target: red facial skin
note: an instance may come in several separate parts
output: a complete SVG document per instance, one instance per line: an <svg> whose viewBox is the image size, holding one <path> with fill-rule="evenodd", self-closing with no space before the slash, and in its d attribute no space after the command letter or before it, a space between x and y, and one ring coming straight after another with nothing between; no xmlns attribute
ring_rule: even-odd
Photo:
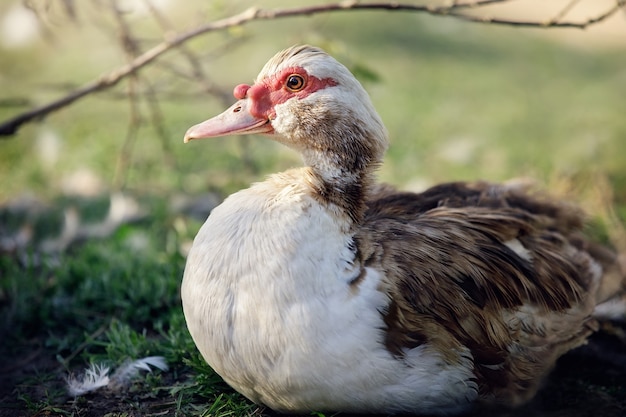
<svg viewBox="0 0 626 417"><path fill-rule="evenodd" d="M192 127L186 132L184 142L197 139L242 134L275 134L271 121L276 118L275 106L283 103L292 98L302 99L315 92L330 86L334 86L338 83L330 78L322 79L309 75L302 67L290 67L273 76L264 79L252 86L242 84L235 87L233 93L238 102L232 105L229 109L214 117ZM302 77L302 84L296 89L287 87L287 82L293 74Z"/></svg>
<svg viewBox="0 0 626 417"><path fill-rule="evenodd" d="M271 120L276 117L274 106L281 104L294 97L302 99L315 92L330 86L336 86L337 82L330 78L321 79L310 75L303 69L299 67L291 67L283 70L274 76L262 80L258 83L252 86L241 84L234 88L233 95L239 100L247 98L252 102L248 112L255 117ZM292 91L286 86L286 82L289 77L295 74L300 75L304 80L304 87L297 91Z"/></svg>

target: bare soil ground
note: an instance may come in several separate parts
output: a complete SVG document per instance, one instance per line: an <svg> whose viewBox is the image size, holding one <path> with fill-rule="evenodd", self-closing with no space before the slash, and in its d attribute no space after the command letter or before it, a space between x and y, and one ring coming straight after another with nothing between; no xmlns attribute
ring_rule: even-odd
<svg viewBox="0 0 626 417"><path fill-rule="evenodd" d="M179 415L175 398L171 396L168 390L143 390L139 386L122 393L102 390L74 399L65 394L64 372L59 369L58 362L42 347L35 343L31 346L24 348L17 357L2 356L0 367L0 417L22 417L70 415L84 417L121 416L128 417L151 416L172 416ZM626 324L607 323L602 331L591 338L588 344L564 356L546 382L545 386L531 403L524 407L513 410L488 410L480 409L470 413L470 417L622 417L626 416L626 343L624 337L626 330ZM172 386L178 381L187 379L191 375L166 373L163 378L163 386ZM255 416L278 416L268 410L259 409ZM39 400L53 405L40 409L36 408Z"/></svg>

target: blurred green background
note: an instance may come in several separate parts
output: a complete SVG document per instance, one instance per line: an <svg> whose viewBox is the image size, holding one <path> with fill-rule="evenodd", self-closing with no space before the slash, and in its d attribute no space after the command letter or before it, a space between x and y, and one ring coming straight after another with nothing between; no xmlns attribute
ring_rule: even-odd
<svg viewBox="0 0 626 417"><path fill-rule="evenodd" d="M407 13L356 11L260 22L199 37L186 45L199 59L210 82L227 93L238 83L251 81L268 58L281 49L295 43L312 43L323 47L355 72L369 91L390 132L393 143L381 173L382 179L404 187L419 188L435 182L457 179L501 180L525 175L543 180L552 176L599 169L607 173L623 189L626 166L626 32L623 12L601 26L587 29L527 29L461 22L455 19ZM204 92L200 84L181 75L193 72L183 54L174 49L140 74L154 89L162 114L163 138L151 124L147 102L154 99L143 95L137 108L142 121L132 147L124 144L131 120L127 80L113 89L86 98L20 130L16 136L0 140L0 202L27 190L48 196L71 191L75 181L87 175L104 190L121 186L139 191L167 193L172 190L194 193L215 188L231 191L265 174L300 163L296 155L264 139L245 140L227 139L183 145L181 140L186 128L218 112L228 104ZM18 46L5 41L0 53L0 120L55 98L126 63L115 21L103 3L82 1L71 19L58 3L48 2L49 9L40 11L46 21L44 34ZM184 6L161 0L163 13L177 32L243 10L255 2L185 2ZM162 40L162 31L140 2L122 2L131 29L143 51ZM5 27L20 2L5 2L0 7ZM603 10L601 2L582 2L583 16L591 16ZM526 16L514 8L509 17ZM263 7L278 6L280 2L264 2ZM292 2L291 6L312 2ZM136 88L146 92L145 84Z"/></svg>

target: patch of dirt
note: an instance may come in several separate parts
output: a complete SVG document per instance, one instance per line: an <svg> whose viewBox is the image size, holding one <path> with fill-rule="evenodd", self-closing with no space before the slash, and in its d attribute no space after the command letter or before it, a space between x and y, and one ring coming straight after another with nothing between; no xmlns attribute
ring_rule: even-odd
<svg viewBox="0 0 626 417"><path fill-rule="evenodd" d="M64 374L53 354L34 343L20 350L20 354L13 358L1 355L5 360L0 365L0 417L60 416L64 413L79 417L101 417L109 413L114 416L134 417L163 416L174 416L178 407L176 400L165 389L157 392L136 388L120 393L102 390L74 399L65 392ZM592 337L588 344L571 352L560 359L556 368L546 382L545 386L531 403L524 407L512 410L476 410L467 417L626 417L626 343L623 337L626 331L626 324L608 326L609 331L600 332ZM164 386L172 386L190 376L165 372L162 381ZM259 411L258 417L279 415L268 411ZM49 404L53 407L41 408L41 404ZM27 397L32 404L30 410L27 405Z"/></svg>
<svg viewBox="0 0 626 417"><path fill-rule="evenodd" d="M117 392L104 388L80 397L74 398L67 393L65 381L66 372L60 367L53 354L38 348L0 365L0 417L23 417L71 415L77 417L101 417L105 415L130 417L165 416L174 416L178 407L176 400L166 389L157 391L143 388L140 383L130 387L127 391ZM163 373L162 386L173 386L178 382L185 380L191 376L171 373Z"/></svg>

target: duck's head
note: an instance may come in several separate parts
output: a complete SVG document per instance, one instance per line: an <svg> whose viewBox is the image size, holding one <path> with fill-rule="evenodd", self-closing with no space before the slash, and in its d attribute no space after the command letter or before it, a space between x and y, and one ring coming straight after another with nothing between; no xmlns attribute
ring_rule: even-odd
<svg viewBox="0 0 626 417"><path fill-rule="evenodd" d="M234 97L239 100L223 113L190 128L185 135L185 142L197 139L231 135L264 134L300 152L306 164L312 167L325 179L368 172L381 161L388 143L386 129L374 108L366 91L346 67L320 49L309 46L295 46L278 53L264 66L253 85L241 84L234 88Z"/></svg>

